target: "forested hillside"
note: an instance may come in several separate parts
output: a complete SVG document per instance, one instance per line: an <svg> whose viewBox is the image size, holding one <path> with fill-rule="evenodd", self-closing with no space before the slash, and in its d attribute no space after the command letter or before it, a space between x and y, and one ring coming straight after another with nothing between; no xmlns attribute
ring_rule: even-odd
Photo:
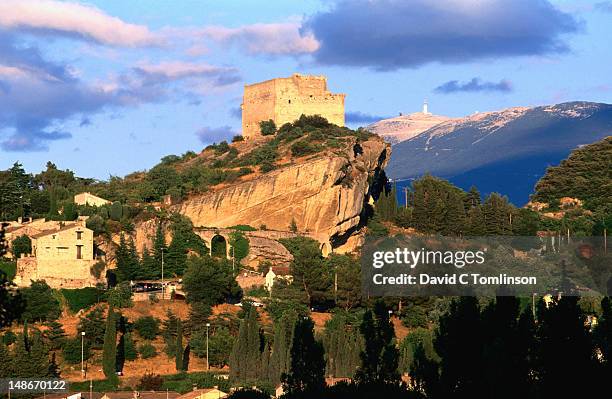
<svg viewBox="0 0 612 399"><path fill-rule="evenodd" d="M557 166L549 167L541 180L537 183L532 200L553 204L563 197L573 197L584 201L584 207L594 211L603 208L610 207L612 203L612 135L600 141L586 146L572 152L568 158L564 160Z"/></svg>

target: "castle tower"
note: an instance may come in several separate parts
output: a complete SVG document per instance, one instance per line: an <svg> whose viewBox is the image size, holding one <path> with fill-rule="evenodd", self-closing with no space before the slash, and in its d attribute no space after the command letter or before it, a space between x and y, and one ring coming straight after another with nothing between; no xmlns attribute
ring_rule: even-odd
<svg viewBox="0 0 612 399"><path fill-rule="evenodd" d="M259 124L262 121L273 120L278 128L286 123L295 121L302 115L319 115L326 118L329 122L344 127L345 119L344 108L345 94L333 94L327 88L327 82L325 76L317 76L294 74L287 78L278 78L250 85L245 85L242 106L242 134L246 139L261 136Z"/></svg>

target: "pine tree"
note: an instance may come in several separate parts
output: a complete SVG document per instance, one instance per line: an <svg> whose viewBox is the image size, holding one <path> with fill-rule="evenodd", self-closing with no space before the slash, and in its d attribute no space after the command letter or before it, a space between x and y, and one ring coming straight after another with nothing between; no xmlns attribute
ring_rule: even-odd
<svg viewBox="0 0 612 399"><path fill-rule="evenodd" d="M291 350L291 364L289 373L284 374L282 378L283 384L283 389L287 395L315 395L322 392L325 386L325 367L324 352L322 344L314 339L314 322L309 318L301 318L296 322L293 340Z"/></svg>
<svg viewBox="0 0 612 399"><path fill-rule="evenodd" d="M48 341L50 349L55 350L60 349L62 345L66 338L66 335L61 323L55 321L45 323L46 329L43 334L43 337Z"/></svg>
<svg viewBox="0 0 612 399"><path fill-rule="evenodd" d="M106 322L106 326L104 338L102 366L103 366L103 371L106 377L110 380L116 380L116 367L117 345L116 315L111 305L109 307Z"/></svg>
<svg viewBox="0 0 612 399"><path fill-rule="evenodd" d="M26 326L24 326L24 331L18 337L13 349L12 377L44 377L48 376L49 370L49 359L48 355L49 351L42 338L40 332L36 331L32 333L31 338Z"/></svg>
<svg viewBox="0 0 612 399"><path fill-rule="evenodd" d="M161 274L161 267L150 253L147 247L144 247L142 255L141 267L141 271L139 274L139 278L146 279L153 279L159 277Z"/></svg>

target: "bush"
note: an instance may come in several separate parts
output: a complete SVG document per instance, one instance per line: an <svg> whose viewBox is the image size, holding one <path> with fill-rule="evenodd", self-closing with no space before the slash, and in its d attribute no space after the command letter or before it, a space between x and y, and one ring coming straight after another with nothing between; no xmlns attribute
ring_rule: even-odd
<svg viewBox="0 0 612 399"><path fill-rule="evenodd" d="M296 157L308 155L313 154L320 151L321 147L317 145L311 143L305 140L300 140L291 145L291 150L292 156Z"/></svg>
<svg viewBox="0 0 612 399"><path fill-rule="evenodd" d="M32 251L31 240L27 235L23 235L16 238L12 241L12 250L13 258L17 259L21 257L21 254L29 255Z"/></svg>
<svg viewBox="0 0 612 399"><path fill-rule="evenodd" d="M247 167L243 167L239 169L238 173L238 177L247 175L253 173L253 169Z"/></svg>
<svg viewBox="0 0 612 399"><path fill-rule="evenodd" d="M106 293L106 299L109 305L115 308L133 307L132 292L128 281L121 283L111 290Z"/></svg>
<svg viewBox="0 0 612 399"><path fill-rule="evenodd" d="M159 374L155 375L152 373L145 373L141 378L138 384L137 389L143 391L157 391L161 390L163 383L163 378Z"/></svg>
<svg viewBox="0 0 612 399"><path fill-rule="evenodd" d="M230 227L227 229L232 229L240 231L254 231L258 230L256 228L249 225L235 225Z"/></svg>
<svg viewBox="0 0 612 399"><path fill-rule="evenodd" d="M71 364L77 364L81 362L81 337L77 335L77 337L66 340L63 346L62 350L64 361ZM90 349L90 345L88 341L84 339L83 352L83 357L86 361L91 356Z"/></svg>
<svg viewBox="0 0 612 399"><path fill-rule="evenodd" d="M109 215L112 220L116 221L120 221L123 215L123 207L120 202L116 201L111 204Z"/></svg>
<svg viewBox="0 0 612 399"><path fill-rule="evenodd" d="M62 295L65 299L71 312L75 313L82 309L85 309L90 307L98 302L101 295L102 294L100 290L94 287L86 287L81 289L61 289L60 291Z"/></svg>
<svg viewBox="0 0 612 399"><path fill-rule="evenodd" d="M271 162L266 161L262 163L260 167L260 171L263 173L266 173L275 169L277 167Z"/></svg>
<svg viewBox="0 0 612 399"><path fill-rule="evenodd" d="M4 261L0 258L0 273L4 273L5 274L8 281L12 281L14 278L16 274L16 262L10 262Z"/></svg>
<svg viewBox="0 0 612 399"><path fill-rule="evenodd" d="M261 134L265 136L268 135L272 135L276 133L276 127L275 122L271 119L267 120L269 121L262 121L259 123L260 129Z"/></svg>
<svg viewBox="0 0 612 399"><path fill-rule="evenodd" d="M241 135L236 135L234 136L233 136L232 140L233 144L235 142L239 142L244 141L244 137Z"/></svg>
<svg viewBox="0 0 612 399"><path fill-rule="evenodd" d="M22 320L35 321L51 321L55 320L59 317L61 310L59 301L55 298L51 289L44 280L38 280L32 282L31 286L26 288L22 289L22 294L26 305L25 310L22 315Z"/></svg>
<svg viewBox="0 0 612 399"><path fill-rule="evenodd" d="M6 331L3 336L2 339L2 343L7 346L12 344L17 341L17 337L15 333L11 331Z"/></svg>
<svg viewBox="0 0 612 399"><path fill-rule="evenodd" d="M145 339L152 340L158 335L159 331L159 320L151 316L145 316L137 319L134 324L134 327L140 336Z"/></svg>
<svg viewBox="0 0 612 399"><path fill-rule="evenodd" d="M146 359L151 358L157 356L157 352L155 348L152 344L147 342L143 344L138 347L138 351L141 357L141 358Z"/></svg>

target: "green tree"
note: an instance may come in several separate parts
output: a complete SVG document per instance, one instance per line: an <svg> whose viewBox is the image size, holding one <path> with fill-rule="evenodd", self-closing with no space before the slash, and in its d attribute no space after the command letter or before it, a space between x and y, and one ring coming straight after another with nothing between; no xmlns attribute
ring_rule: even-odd
<svg viewBox="0 0 612 399"><path fill-rule="evenodd" d="M303 237L294 237L296 238L282 239L279 241L290 251L294 258L289 266L294 279L292 285L299 287L305 292L309 307L317 303L324 303L330 299L330 293L332 285L332 271L326 268L320 251L318 242L312 239Z"/></svg>
<svg viewBox="0 0 612 399"><path fill-rule="evenodd" d="M80 318L77 328L77 333L85 332L85 339L89 342L92 349L99 349L103 347L106 324L104 316L104 308L101 306L96 306L86 314Z"/></svg>
<svg viewBox="0 0 612 399"><path fill-rule="evenodd" d="M50 349L55 350L60 349L65 341L66 335L61 323L56 321L46 322L45 325L48 328L43 332L43 336L46 340Z"/></svg>
<svg viewBox="0 0 612 399"><path fill-rule="evenodd" d="M274 339L269 362L268 377L269 381L275 385L280 384L282 375L290 372L291 358L291 347L293 340L293 336L295 329L295 324L298 318L298 314L291 309L283 313L279 321L275 324Z"/></svg>
<svg viewBox="0 0 612 399"><path fill-rule="evenodd" d="M323 345L314 338L314 322L309 318L301 318L296 321L291 351L290 371L282 376L283 388L287 395L312 395L322 392L325 386L325 365Z"/></svg>
<svg viewBox="0 0 612 399"><path fill-rule="evenodd" d="M122 204L118 201L114 201L111 205L109 213L110 218L115 221L120 221L123 215L123 208Z"/></svg>
<svg viewBox="0 0 612 399"><path fill-rule="evenodd" d="M62 346L62 356L65 362L72 364L79 364L81 361L81 336L77 336L72 338L66 339ZM83 359L88 360L91 356L90 343L86 339L83 343Z"/></svg>
<svg viewBox="0 0 612 399"><path fill-rule="evenodd" d="M155 339L159 332L159 320L151 316L144 316L137 319L134 323L134 328L142 338L149 340Z"/></svg>
<svg viewBox="0 0 612 399"><path fill-rule="evenodd" d="M183 288L186 293L188 302L193 303L202 303L211 306L222 303L228 299L233 298L240 299L242 295L242 291L236 282L231 264L225 259L218 260L205 256L203 257L191 257L188 261L188 266L183 278Z"/></svg>
<svg viewBox="0 0 612 399"><path fill-rule="evenodd" d="M12 241L11 250L14 259L20 258L22 254L28 255L32 253L31 239L27 235L23 235L16 238Z"/></svg>
<svg viewBox="0 0 612 399"><path fill-rule="evenodd" d="M57 319L61 312L60 304L54 296L52 291L48 284L43 280L36 280L31 283L30 287L25 288L21 291L26 304L26 308L22 315L22 319L34 321L52 321Z"/></svg>
<svg viewBox="0 0 612 399"><path fill-rule="evenodd" d="M390 316L383 302L378 300L374 305L374 309L365 311L360 327L360 331L363 336L365 342L365 346L364 350L361 354L361 364L355 376L357 383L363 385L394 384L399 382L398 366L399 358L399 353L395 343L395 334L393 324L391 323Z"/></svg>
<svg viewBox="0 0 612 399"><path fill-rule="evenodd" d="M236 262L239 262L248 255L249 251L249 242L244 233L238 231L230 233L230 237L229 244L231 245L232 249L231 255L234 257Z"/></svg>
<svg viewBox="0 0 612 399"><path fill-rule="evenodd" d="M230 377L237 381L243 381L254 380L261 376L259 368L261 359L262 343L261 329L257 317L257 312L255 307L251 307L246 317L241 323L238 336L233 346L229 361L230 369Z"/></svg>
<svg viewBox="0 0 612 399"><path fill-rule="evenodd" d="M31 335L27 332L27 323L24 327L24 333L19 335L17 341L14 345L13 354L12 377L48 377L50 361L49 356L49 350L43 340L40 332L35 330Z"/></svg>
<svg viewBox="0 0 612 399"><path fill-rule="evenodd" d="M135 280L141 272L138 256L135 247L134 239L131 236L128 241L122 233L120 236L120 243L115 252L116 266L117 275L120 281L126 281Z"/></svg>
<svg viewBox="0 0 612 399"><path fill-rule="evenodd" d="M322 340L324 346L326 358L326 375L337 377L344 377L353 378L356 371L360 363L360 354L364 348L364 341L362 336L359 331L359 314L346 311L339 311L334 313L331 319L326 322Z"/></svg>
<svg viewBox="0 0 612 399"><path fill-rule="evenodd" d="M175 366L177 371L184 371L183 366L183 338L182 323L180 319L178 319L177 326L177 331L175 347Z"/></svg>
<svg viewBox="0 0 612 399"><path fill-rule="evenodd" d="M235 341L228 328L222 326L209 330L209 362L212 367L222 368L229 364L229 357ZM191 349L195 355L201 358L206 357L206 328L201 328L191 334L190 345Z"/></svg>
<svg viewBox="0 0 612 399"><path fill-rule="evenodd" d="M133 306L132 294L133 295L130 285L130 283L126 281L119 284L113 288L109 290L106 294L106 298L109 305L110 306L118 308L127 308Z"/></svg>
<svg viewBox="0 0 612 399"><path fill-rule="evenodd" d="M106 322L102 358L102 366L104 374L108 380L114 381L117 379L116 372L117 341L117 331L116 327L117 315L111 306L109 306Z"/></svg>

